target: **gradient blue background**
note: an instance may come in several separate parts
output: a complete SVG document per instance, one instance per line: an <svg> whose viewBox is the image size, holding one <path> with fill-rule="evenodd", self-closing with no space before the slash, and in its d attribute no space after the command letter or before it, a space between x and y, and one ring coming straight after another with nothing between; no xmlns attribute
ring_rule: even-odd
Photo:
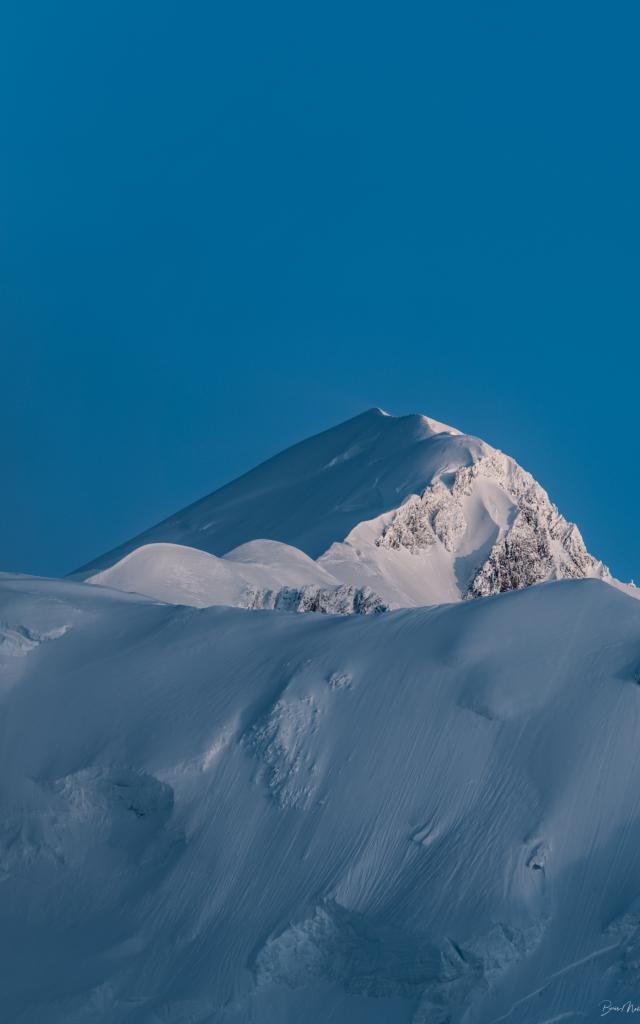
<svg viewBox="0 0 640 1024"><path fill-rule="evenodd" d="M227 481L287 445L377 403L393 413L421 411L479 435L512 454L546 486L565 514L579 523L590 548L622 577L640 576L638 445L639 227L638 48L640 9L637 3L257 3L4 0L0 17L0 340L2 345L0 567L44 574L64 573Z"/></svg>

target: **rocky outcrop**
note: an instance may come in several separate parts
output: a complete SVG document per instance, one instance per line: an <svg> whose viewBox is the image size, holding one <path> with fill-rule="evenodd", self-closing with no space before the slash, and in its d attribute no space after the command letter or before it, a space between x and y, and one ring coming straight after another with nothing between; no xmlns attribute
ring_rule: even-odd
<svg viewBox="0 0 640 1024"><path fill-rule="evenodd" d="M502 456L505 461L511 463L510 472L505 477L506 489L515 506L515 514L509 529L498 539L487 559L478 569L465 596L470 598L486 596L525 587L548 580L595 577L605 579L611 577L608 568L589 553L577 526L567 521L550 500L545 490L527 473L512 460Z"/></svg>
<svg viewBox="0 0 640 1024"><path fill-rule="evenodd" d="M379 614L387 611L388 607L377 594L368 588L345 585L333 588L325 588L315 585L307 585L299 588L285 587L275 590L253 588L247 591L244 606L251 609L274 609L298 612L313 612L327 614L345 615L362 614Z"/></svg>
<svg viewBox="0 0 640 1024"><path fill-rule="evenodd" d="M496 543L487 559L475 574L465 596L469 598L482 597L522 588L548 580L595 577L606 578L610 575L608 569L588 553L578 529L558 516L562 522L549 522L548 517L534 512L530 509L522 509L517 515L509 532Z"/></svg>
<svg viewBox="0 0 640 1024"><path fill-rule="evenodd" d="M454 551L457 542L464 533L467 525L465 520L459 495L453 486L450 490L440 479L436 479L420 496L411 496L398 510L392 522L377 541L377 546L397 549L403 547L413 552L421 548L427 547L439 540L448 551Z"/></svg>
<svg viewBox="0 0 640 1024"><path fill-rule="evenodd" d="M540 485L511 458L486 446L487 454L452 474L441 473L420 495L411 496L397 511L376 542L377 547L397 549L404 548L413 553L440 542L448 552L456 552L467 531L463 499L470 497L479 481L490 481L503 491L512 507L509 521L500 527L499 535L488 556L476 569L463 594L465 598L481 597L522 588L551 579L596 577L606 579L611 578L608 568L588 552L578 528L563 517Z"/></svg>

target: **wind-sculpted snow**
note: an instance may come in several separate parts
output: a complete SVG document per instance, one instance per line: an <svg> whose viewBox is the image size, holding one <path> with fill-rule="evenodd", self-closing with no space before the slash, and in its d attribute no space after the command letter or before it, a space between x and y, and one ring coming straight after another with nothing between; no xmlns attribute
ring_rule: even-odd
<svg viewBox="0 0 640 1024"><path fill-rule="evenodd" d="M333 590L341 586L339 581L301 551L285 544L262 539L239 547L222 558L187 546L161 543L145 545L131 552L113 566L88 578L87 582L141 594L170 603L204 607L219 605L251 607L251 594L276 593L293 588Z"/></svg>
<svg viewBox="0 0 640 1024"><path fill-rule="evenodd" d="M317 612L327 614L377 614L387 610L387 605L369 588L343 584L301 551L279 542L262 540L244 545L221 558L187 547L171 544L151 544L135 550L110 568L87 579L91 584L118 588L131 593L137 593L170 603L202 607L221 605L254 609L275 609L299 612ZM0 624L0 645L3 636Z"/></svg>
<svg viewBox="0 0 640 1024"><path fill-rule="evenodd" d="M414 1006L410 1024L448 1024L480 997L520 960L534 952L544 935L544 922L536 922L524 930L495 924L487 934L476 938L464 948L448 938L438 946L427 938L405 933L396 928L373 924L365 917L330 902L316 909L313 917L289 927L279 935L269 940L259 952L256 961L257 987L286 986L293 989L306 988L319 981L337 984L349 994L375 1000L397 998Z"/></svg>
<svg viewBox="0 0 640 1024"><path fill-rule="evenodd" d="M270 711L253 729L249 738L250 746L257 752L267 768L267 786L280 807L305 807L313 794L313 778L315 771L315 764L308 754L308 736L315 730L319 708L311 695L291 701L284 699L277 702Z"/></svg>
<svg viewBox="0 0 640 1024"><path fill-rule="evenodd" d="M175 606L92 585L0 576L0 620L24 637L59 635L16 656L0 648L0 1004L6 1024L210 1024L498 1024L600 1019L602 1000L619 1005L639 997L640 691L640 604L599 580L565 580L477 601L376 615L300 615L271 611Z"/></svg>
<svg viewBox="0 0 640 1024"><path fill-rule="evenodd" d="M22 876L28 871L36 875L48 868L81 870L83 861L107 844L120 848L126 860L133 862L161 856L180 838L165 832L163 845L158 843L158 834L171 816L173 797L170 787L142 771L117 765L91 767L58 779L31 780L34 789L29 799L46 811L15 812L0 822L0 881Z"/></svg>
<svg viewBox="0 0 640 1024"><path fill-rule="evenodd" d="M20 624L14 625L7 623L0 622L0 655L23 656L44 642L57 639L65 634L70 627L65 625L41 632L35 629L31 629Z"/></svg>

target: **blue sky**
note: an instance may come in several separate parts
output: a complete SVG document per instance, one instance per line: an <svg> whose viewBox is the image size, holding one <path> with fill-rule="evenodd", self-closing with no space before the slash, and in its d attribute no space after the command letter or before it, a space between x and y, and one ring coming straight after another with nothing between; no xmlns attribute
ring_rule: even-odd
<svg viewBox="0 0 640 1024"><path fill-rule="evenodd" d="M9 0L0 13L0 255L1 433L4 494L0 510L0 567L36 573L62 574L236 476L277 450L375 404L395 413L420 411L474 433L512 454L544 484L565 514L579 523L591 550L623 578L640 577L638 442L639 227L638 43L640 9L636 3L303 4L120 2Z"/></svg>

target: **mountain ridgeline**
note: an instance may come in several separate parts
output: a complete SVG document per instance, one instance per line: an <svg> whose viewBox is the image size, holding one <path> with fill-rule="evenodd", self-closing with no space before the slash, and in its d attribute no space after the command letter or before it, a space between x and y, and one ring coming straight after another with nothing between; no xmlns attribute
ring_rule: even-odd
<svg viewBox="0 0 640 1024"><path fill-rule="evenodd" d="M563 517L542 487L510 457L475 438L422 415L395 417L375 408L292 447L233 482L79 570L74 577L167 600L198 605L229 604L246 607L275 607L344 613L439 604L488 596L556 579L597 578L613 582L608 568L588 552L578 528ZM292 598L291 588L301 593L309 586L317 588L318 599ZM343 601L346 586L354 599Z"/></svg>

